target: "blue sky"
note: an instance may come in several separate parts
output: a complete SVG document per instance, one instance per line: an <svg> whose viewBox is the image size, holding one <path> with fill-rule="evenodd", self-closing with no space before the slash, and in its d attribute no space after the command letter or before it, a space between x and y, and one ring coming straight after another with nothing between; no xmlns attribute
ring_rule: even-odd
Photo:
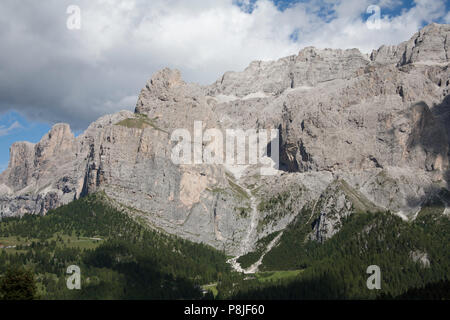
<svg viewBox="0 0 450 320"><path fill-rule="evenodd" d="M51 129L51 124L46 122L38 121L32 121L28 120L16 111L10 111L0 115L0 148L1 152L0 157L0 172L7 168L9 159L9 148L14 142L25 141L36 143ZM76 130L74 133L76 136L80 134L82 130Z"/></svg>
<svg viewBox="0 0 450 320"><path fill-rule="evenodd" d="M2 42L0 53L0 172L8 163L10 145L16 141L38 142L54 123L67 122L78 133L102 115L125 109L133 110L138 94L152 74L164 67L176 68L182 72L184 80L207 84L219 79L225 71L244 69L252 60L272 60L296 53L304 47L312 45L321 48L358 48L366 54L384 44L397 44L408 39L423 26L432 22L450 23L450 1L442 0L315 0L170 0L110 0L106 2L83 0L47 0L42 2L33 0L1 0L0 5L0 38ZM365 23L370 14L366 12L368 5L377 5L381 8L382 30L369 30ZM82 28L75 31L67 29L68 5L79 5L81 12Z"/></svg>
<svg viewBox="0 0 450 320"><path fill-rule="evenodd" d="M413 8L416 4L414 0L407 0L403 1L385 1L384 3L392 5L387 5L383 7L383 15L397 16L401 14L402 10L407 10ZM273 0L273 2L278 9L282 11L288 8L293 6L298 3L306 3L312 1L304 0ZM251 12L255 6L256 0L251 0L247 1L243 0L235 0L235 4L239 6L244 7L247 12ZM324 11L328 11L326 10L333 6L333 2L340 2L338 1L315 1L322 3L321 8ZM447 12L450 8L450 1L446 4ZM379 1L373 1L374 4L379 4Z"/></svg>
<svg viewBox="0 0 450 320"><path fill-rule="evenodd" d="M27 141L35 143L39 141L41 137L47 133L50 128L49 123L28 121L18 113L15 111L10 111L0 116L0 148L1 152L0 157L0 171L3 171L7 167L9 158L9 148L15 141Z"/></svg>

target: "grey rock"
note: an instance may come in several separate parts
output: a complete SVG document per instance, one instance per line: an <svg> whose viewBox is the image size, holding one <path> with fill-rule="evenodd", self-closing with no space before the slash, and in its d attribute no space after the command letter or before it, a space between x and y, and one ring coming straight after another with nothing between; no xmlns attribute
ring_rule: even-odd
<svg viewBox="0 0 450 320"><path fill-rule="evenodd" d="M422 268L429 268L430 266L430 262L428 256L428 254L419 250L415 250L415 251L410 252L410 256L413 261L420 264Z"/></svg>
<svg viewBox="0 0 450 320"><path fill-rule="evenodd" d="M236 256L250 251L258 240L274 232L284 230L306 208L312 209L310 240L324 242L340 231L342 219L357 211L380 211L389 210L405 219L414 219L424 202L444 188L449 189L450 98L449 43L450 26L433 24L422 29L409 40L397 46L384 46L367 56L355 49L341 50L306 48L295 55L272 61L257 61L241 72L228 72L219 80L208 86L186 83L178 70L165 69L155 74L141 91L134 112L124 111L102 117L90 125L84 133L75 138L67 125L58 124L36 145L24 142L15 143L11 148L9 166L0 176L0 212L2 217L29 214L45 214L49 210L94 192L104 192L116 206L125 209L130 215L154 228L195 241L206 243ZM183 128L193 133L194 121L202 121L203 128L280 129L281 138L280 151L282 169L272 176L259 176L256 165L247 167L241 176L233 174L233 168L217 165L176 165L171 161L172 143L169 136L174 129Z"/></svg>

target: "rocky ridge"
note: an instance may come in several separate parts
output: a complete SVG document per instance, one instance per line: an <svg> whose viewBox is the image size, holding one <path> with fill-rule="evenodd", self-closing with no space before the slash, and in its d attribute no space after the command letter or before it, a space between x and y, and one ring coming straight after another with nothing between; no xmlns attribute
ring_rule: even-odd
<svg viewBox="0 0 450 320"><path fill-rule="evenodd" d="M396 46L384 46L367 56L356 49L344 50L305 48L299 54L269 62L257 61L241 72L229 72L209 86L185 83L177 70L164 69L152 76L141 92L134 112L124 111L95 120L81 136L74 137L68 125L58 124L37 144L18 142L11 147L9 167L0 175L0 212L2 217L30 214L44 214L49 210L90 193L102 191L117 205L148 225L199 242L204 242L237 256L249 251L259 239L285 228L306 208L310 208L311 240L324 241L338 232L342 218L358 211L390 211L406 219L414 219L424 203L443 189L449 189L450 112L449 25L432 24L422 29L409 40ZM194 121L202 121L203 128L280 129L280 145L281 169L274 176L259 176L254 166L248 166L240 176L232 168L219 165L175 165L171 160L170 134L177 128L185 128L193 133ZM444 213L448 211L448 203L444 202Z"/></svg>

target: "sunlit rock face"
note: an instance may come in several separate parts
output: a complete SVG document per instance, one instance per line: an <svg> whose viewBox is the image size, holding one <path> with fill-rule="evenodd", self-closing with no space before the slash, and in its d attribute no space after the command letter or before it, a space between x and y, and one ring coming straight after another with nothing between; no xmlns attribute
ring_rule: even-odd
<svg viewBox="0 0 450 320"><path fill-rule="evenodd" d="M449 175L450 97L449 45L450 26L433 24L424 28L407 41L396 46L384 46L367 56L355 49L341 50L306 48L295 55L268 62L254 61L243 72L229 72L209 86L185 83L177 70L165 69L155 74L142 89L134 112L123 111L100 118L78 137L74 137L68 125L58 124L36 144L17 142L11 146L9 167L0 176L0 212L3 217L27 214L41 214L90 193L104 192L115 205L152 227L198 242L204 242L232 254L242 254L242 247L249 251L258 239L273 232L282 230L307 208L320 213L311 223L310 239L323 242L338 232L343 218L356 211L389 210L405 219L413 219L423 203L442 189L448 189ZM178 165L173 162L171 156L174 146L170 134L181 127L193 134L195 121L202 123L202 129L280 129L280 170L269 176L261 176L257 167L251 165L243 169L217 164Z"/></svg>

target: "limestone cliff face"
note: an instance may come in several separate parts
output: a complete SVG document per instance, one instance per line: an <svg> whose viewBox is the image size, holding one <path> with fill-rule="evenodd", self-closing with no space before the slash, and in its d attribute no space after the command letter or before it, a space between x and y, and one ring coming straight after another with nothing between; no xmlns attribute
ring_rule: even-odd
<svg viewBox="0 0 450 320"><path fill-rule="evenodd" d="M343 50L334 50L330 49L320 50L313 47L309 47L300 51L298 55L284 58L274 62L254 61L244 72L231 72L225 73L223 77L209 88L209 93L213 95L221 94L242 97L257 93L274 94L280 94L289 89L314 86L319 83L339 79L345 79L354 76L358 71L369 63L369 58L364 55L357 49Z"/></svg>
<svg viewBox="0 0 450 320"><path fill-rule="evenodd" d="M7 170L0 175L0 182L1 210L3 216L20 215L27 213L44 214L50 209L73 200L77 195L77 190L73 186L74 167L76 160L76 141L67 124L56 124L36 145L26 142L19 142L12 145L10 151L10 162Z"/></svg>
<svg viewBox="0 0 450 320"><path fill-rule="evenodd" d="M382 46L380 49L372 51L371 60L377 63L383 64L394 64L398 66L401 66L409 64L441 65L446 65L450 56L450 25L445 25L435 24L433 23L424 28L414 35L411 39L396 46Z"/></svg>
<svg viewBox="0 0 450 320"><path fill-rule="evenodd" d="M341 220L355 211L389 210L407 219L413 219L425 201L449 185L450 89L449 48L450 26L433 24L424 28L409 40L397 46L384 46L367 56L356 50L340 50L305 48L296 55L269 62L255 61L242 72L229 72L216 82L208 86L185 83L177 70L164 69L155 74L142 90L134 112L124 111L102 117L91 125L83 134L75 138L67 125L58 124L36 145L24 142L15 143L11 148L9 168L0 175L0 211L2 216L45 213L51 209L93 192L104 191L117 206L152 226L194 241L202 241L235 255L250 250L257 240L273 232L282 230L307 208L311 214L311 240L324 241L338 232ZM259 176L256 166L249 166L238 175L234 167L218 165L176 165L170 160L173 147L169 134L180 127L193 133L195 121L202 121L203 128L279 129L281 134L280 153L282 169L272 176Z"/></svg>

